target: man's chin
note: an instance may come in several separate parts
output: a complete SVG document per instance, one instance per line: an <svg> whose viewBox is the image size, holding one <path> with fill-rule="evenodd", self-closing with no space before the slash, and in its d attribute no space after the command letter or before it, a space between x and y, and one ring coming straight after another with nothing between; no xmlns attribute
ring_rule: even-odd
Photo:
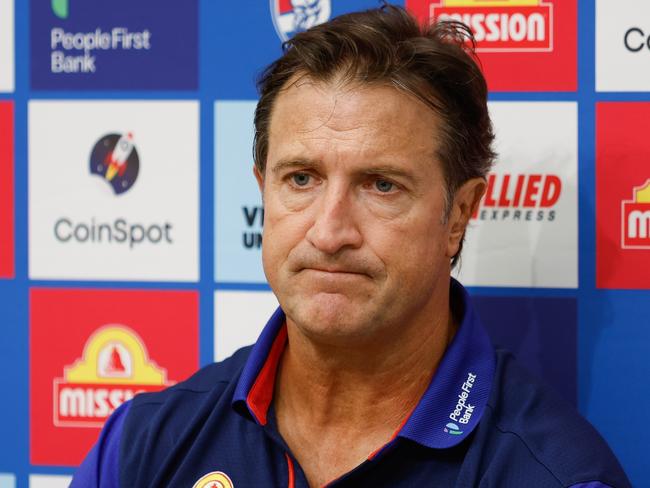
<svg viewBox="0 0 650 488"><path fill-rule="evenodd" d="M329 293L325 294L321 293L309 300L304 300L288 311L288 319L295 324L303 334L314 340L330 343L337 343L343 340L348 341L368 336L372 334L371 330L375 321L369 319L370 314L363 305L351 300L346 295Z"/></svg>

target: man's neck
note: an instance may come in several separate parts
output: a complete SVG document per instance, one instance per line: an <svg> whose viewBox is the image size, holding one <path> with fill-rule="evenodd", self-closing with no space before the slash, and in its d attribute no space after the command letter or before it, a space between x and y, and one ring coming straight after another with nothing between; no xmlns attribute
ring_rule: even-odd
<svg viewBox="0 0 650 488"><path fill-rule="evenodd" d="M359 347L353 343L342 347L315 343L301 334L300 330L288 320L288 344L278 369L274 398L279 430L304 470L311 485L319 486L349 471L390 440L414 408L426 389L455 331L451 313L446 309L433 320L400 328L398 333Z"/></svg>

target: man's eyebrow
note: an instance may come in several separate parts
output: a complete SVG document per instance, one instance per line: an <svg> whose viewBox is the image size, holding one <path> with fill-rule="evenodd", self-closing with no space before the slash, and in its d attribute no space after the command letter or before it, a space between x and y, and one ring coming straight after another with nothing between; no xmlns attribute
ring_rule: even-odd
<svg viewBox="0 0 650 488"><path fill-rule="evenodd" d="M362 173L368 175L376 175L380 176L401 178L406 179L412 182L416 182L416 179L411 172L402 169L394 166L375 166L363 170Z"/></svg>
<svg viewBox="0 0 650 488"><path fill-rule="evenodd" d="M365 168L359 171L358 174L399 178L405 179L411 182L416 182L416 179L411 172L392 165L381 165ZM321 165L321 161L302 158L291 158L280 160L271 167L271 173L277 174L290 169L318 169Z"/></svg>
<svg viewBox="0 0 650 488"><path fill-rule="evenodd" d="M316 168L320 166L320 162L316 160L307 159L301 158L292 158L290 159L284 159L280 160L272 165L271 170L275 174L279 173L288 169L294 169L301 168L305 169Z"/></svg>

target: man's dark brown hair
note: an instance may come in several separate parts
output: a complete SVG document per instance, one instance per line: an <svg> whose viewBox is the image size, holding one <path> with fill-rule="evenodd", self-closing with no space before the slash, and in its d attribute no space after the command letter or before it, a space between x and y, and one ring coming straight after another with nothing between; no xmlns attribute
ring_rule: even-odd
<svg viewBox="0 0 650 488"><path fill-rule="evenodd" d="M433 110L442 122L437 135L432 132L432 137L438 137L438 157L442 164L447 186L446 198L448 215L455 192L465 181L475 177L485 177L495 156L491 147L494 137L487 107L487 84L475 59L474 39L470 30L463 24L451 21L422 25L403 8L385 4L377 9L343 15L298 34L283 44L284 55L266 68L258 82L260 97L255 114L254 160L260 173L264 173L268 149L269 125L274 101L290 80L298 75L304 75L316 81L326 82L341 77L344 81L373 84L387 84L418 98ZM461 248L451 261L456 265Z"/></svg>

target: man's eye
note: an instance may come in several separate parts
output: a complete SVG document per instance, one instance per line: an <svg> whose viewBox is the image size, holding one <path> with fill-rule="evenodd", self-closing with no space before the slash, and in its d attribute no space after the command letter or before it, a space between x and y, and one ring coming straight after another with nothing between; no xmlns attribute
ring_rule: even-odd
<svg viewBox="0 0 650 488"><path fill-rule="evenodd" d="M297 173L292 175L292 180L295 185L300 186L306 186L310 181L310 175L305 173Z"/></svg>
<svg viewBox="0 0 650 488"><path fill-rule="evenodd" d="M391 182L386 180L380 179L379 179L375 181L375 186L378 191L383 193L387 193L391 191L394 187L395 185Z"/></svg>

